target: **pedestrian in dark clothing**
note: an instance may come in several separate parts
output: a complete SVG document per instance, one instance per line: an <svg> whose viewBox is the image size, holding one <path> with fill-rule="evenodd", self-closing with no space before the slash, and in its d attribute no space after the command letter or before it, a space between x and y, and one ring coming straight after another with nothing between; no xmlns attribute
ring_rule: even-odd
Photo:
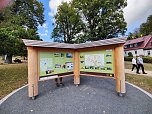
<svg viewBox="0 0 152 114"><path fill-rule="evenodd" d="M138 65L137 70L137 74L141 74L139 73L140 67L141 67L143 75L144 74L148 74L146 73L145 73L143 63L142 55L140 55L137 59L137 63Z"/></svg>

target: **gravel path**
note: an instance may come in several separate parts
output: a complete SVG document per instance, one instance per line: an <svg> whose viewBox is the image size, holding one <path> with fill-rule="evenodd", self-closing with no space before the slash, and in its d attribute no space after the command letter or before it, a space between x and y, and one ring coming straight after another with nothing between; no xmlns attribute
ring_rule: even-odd
<svg viewBox="0 0 152 114"><path fill-rule="evenodd" d="M137 74L138 75L148 76L152 77L152 71L144 71L148 74L143 74L142 73L141 69L139 72L142 74ZM136 74L136 71L135 69L132 73L131 69L125 69L125 73L134 74Z"/></svg>
<svg viewBox="0 0 152 114"><path fill-rule="evenodd" d="M83 77L85 76L81 77L81 85L77 87L73 84L73 77L68 77L64 78L64 82L65 86L63 87L56 87L55 84L54 80L45 81L39 83L39 95L36 100L32 100L27 97L27 87L24 88L14 94L10 97L4 102L2 104L0 107L0 114L152 114L152 99L145 94L139 90L127 84L126 85L127 93L125 97L121 97L117 96L115 89L115 80L111 79L98 78L92 77Z"/></svg>

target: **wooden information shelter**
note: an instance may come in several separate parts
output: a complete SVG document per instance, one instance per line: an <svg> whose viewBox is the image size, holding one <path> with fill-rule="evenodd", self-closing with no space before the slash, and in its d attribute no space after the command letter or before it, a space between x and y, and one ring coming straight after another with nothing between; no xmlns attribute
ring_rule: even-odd
<svg viewBox="0 0 152 114"><path fill-rule="evenodd" d="M125 82L124 61L124 49L123 47L126 40L126 38L113 38L111 39L101 40L87 43L75 44L60 43L54 42L46 42L42 41L32 40L23 39L24 44L27 46L28 54L28 94L33 100L38 94L38 82L41 80L45 80L63 77L70 76L74 76L74 84L79 86L80 82L80 76L90 76L97 77L110 78L114 78L116 81L116 91L118 95L122 96L126 93L125 86Z"/></svg>

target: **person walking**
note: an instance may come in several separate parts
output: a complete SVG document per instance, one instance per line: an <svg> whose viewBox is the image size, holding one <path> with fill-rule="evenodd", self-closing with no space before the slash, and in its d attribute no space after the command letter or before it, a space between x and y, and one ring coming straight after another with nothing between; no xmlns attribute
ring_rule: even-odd
<svg viewBox="0 0 152 114"><path fill-rule="evenodd" d="M137 74L141 74L139 73L140 67L141 67L143 75L144 74L148 74L146 73L145 73L143 63L143 59L141 54L137 59L137 63L138 65L137 70Z"/></svg>
<svg viewBox="0 0 152 114"><path fill-rule="evenodd" d="M137 65L136 60L136 56L134 55L132 59L132 73L135 67L136 69L137 70ZM137 72L137 71L136 71L136 72Z"/></svg>

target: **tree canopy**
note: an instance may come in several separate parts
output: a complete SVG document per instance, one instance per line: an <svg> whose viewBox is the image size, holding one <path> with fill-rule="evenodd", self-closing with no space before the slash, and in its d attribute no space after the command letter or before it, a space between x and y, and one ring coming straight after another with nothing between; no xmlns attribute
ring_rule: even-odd
<svg viewBox="0 0 152 114"><path fill-rule="evenodd" d="M146 22L141 24L140 27L135 29L132 33L130 31L128 38L128 40L135 39L135 38L139 38L146 35L152 34L152 15L150 15L147 17L147 21Z"/></svg>
<svg viewBox="0 0 152 114"><path fill-rule="evenodd" d="M97 40L105 39L117 36L119 34L124 34L126 30L126 23L123 16L123 8L127 5L127 1L125 0L73 0L72 2L68 4L66 2L67 6L72 6L73 11L72 16L76 14L81 26L77 28L79 28L77 32L76 31L74 37L70 36L70 39L78 39L82 42L84 42L88 40L94 41ZM64 21L65 20L64 18L60 18L60 20L56 17L67 17L68 20L71 18L71 15L67 15L71 12L71 8L67 8L65 7L65 3L64 3L58 7L58 9L57 13L55 17L56 21L56 25L53 33L53 37L55 38L62 33L63 37L67 36L68 35L70 31L64 32L62 32L63 29L67 29L70 26L74 26L74 23L70 23L69 21ZM59 26L58 23L62 23L64 26L56 27ZM63 12L65 12L64 14L63 16ZM76 23L76 27L78 26ZM58 30L55 29L58 28ZM66 12L65 10L66 8Z"/></svg>
<svg viewBox="0 0 152 114"><path fill-rule="evenodd" d="M141 24L140 27L140 33L144 35L147 35L152 34L152 15L150 15L147 19L147 21L146 22Z"/></svg>
<svg viewBox="0 0 152 114"><path fill-rule="evenodd" d="M72 5L65 2L66 3L61 3L63 4L58 7L57 13L55 17L56 22L55 27L53 31L52 36L54 39L58 41L58 40L62 40L63 37L64 41L64 42L71 43L73 43L73 39L75 39L79 36L78 35L81 31L83 27L83 23L81 19L80 20L80 16L76 10Z"/></svg>
<svg viewBox="0 0 152 114"><path fill-rule="evenodd" d="M33 39L40 40L40 38L37 32L37 28L39 24L41 25L45 22L43 13L44 9L42 3L41 3L36 0L15 0L13 4L0 12L0 45L1 43L0 50L0 54L6 54L11 57L11 56L16 55L25 55L25 48L21 40L22 39Z"/></svg>

